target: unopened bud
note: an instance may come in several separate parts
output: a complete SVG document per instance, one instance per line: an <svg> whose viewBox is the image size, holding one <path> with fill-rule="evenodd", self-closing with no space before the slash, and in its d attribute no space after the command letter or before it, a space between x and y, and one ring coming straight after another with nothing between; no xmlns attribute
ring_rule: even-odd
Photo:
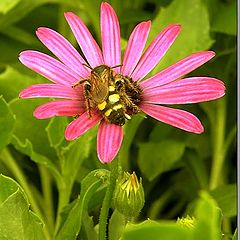
<svg viewBox="0 0 240 240"><path fill-rule="evenodd" d="M115 189L114 194L114 205L117 210L122 214L127 217L136 217L140 212L144 204L144 191L142 185L142 181L140 177L140 184L135 173L131 174L124 172L123 176L121 177L117 180Z"/></svg>
<svg viewBox="0 0 240 240"><path fill-rule="evenodd" d="M190 217L188 214L186 217L180 218L177 219L177 224L178 224L185 228L194 228L196 220L194 217Z"/></svg>

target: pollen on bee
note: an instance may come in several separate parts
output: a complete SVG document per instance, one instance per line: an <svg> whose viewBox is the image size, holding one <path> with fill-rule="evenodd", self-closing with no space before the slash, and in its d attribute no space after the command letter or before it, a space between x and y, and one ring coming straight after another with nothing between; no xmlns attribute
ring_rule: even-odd
<svg viewBox="0 0 240 240"><path fill-rule="evenodd" d="M107 104L107 102L105 101L97 105L99 110L101 110L105 109L105 108Z"/></svg>
<svg viewBox="0 0 240 240"><path fill-rule="evenodd" d="M126 113L124 114L126 118L126 119L130 120L131 118L131 116Z"/></svg>
<svg viewBox="0 0 240 240"><path fill-rule="evenodd" d="M109 87L109 91L113 92L114 90L115 92L115 87L110 85Z"/></svg>
<svg viewBox="0 0 240 240"><path fill-rule="evenodd" d="M110 97L108 98L111 103L115 103L119 101L120 99L120 95L118 94L113 94L108 96Z"/></svg>
<svg viewBox="0 0 240 240"><path fill-rule="evenodd" d="M112 110L113 109L109 109L103 114L107 117L111 114Z"/></svg>
<svg viewBox="0 0 240 240"><path fill-rule="evenodd" d="M114 106L113 109L113 110L117 111L116 110L123 108L123 105L122 104L118 104Z"/></svg>

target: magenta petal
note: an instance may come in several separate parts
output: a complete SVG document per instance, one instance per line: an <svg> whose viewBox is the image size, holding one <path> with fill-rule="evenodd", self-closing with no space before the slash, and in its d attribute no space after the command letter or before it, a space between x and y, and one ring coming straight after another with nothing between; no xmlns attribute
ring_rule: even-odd
<svg viewBox="0 0 240 240"><path fill-rule="evenodd" d="M176 104L195 103L207 101L215 99L222 97L225 93L225 87L223 83L219 80L214 78L206 77L191 77L189 78L181 79L159 87L146 89L144 91L143 101L160 104Z"/></svg>
<svg viewBox="0 0 240 240"><path fill-rule="evenodd" d="M97 139L97 151L99 160L103 163L109 163L114 159L118 152L120 148L122 142L123 136L123 132L122 127L117 125L108 123L104 120L103 120L100 125L99 127Z"/></svg>
<svg viewBox="0 0 240 240"><path fill-rule="evenodd" d="M201 123L197 117L190 113L186 111L178 109L170 108L162 106L150 104L142 103L140 107L145 113L158 120L165 123L184 130L190 132L196 133L198 134L203 133L204 129Z"/></svg>
<svg viewBox="0 0 240 240"><path fill-rule="evenodd" d="M95 40L92 36L88 29L79 17L74 14L70 12L66 13L65 14L66 20L67 20L79 44L85 56L91 67L95 67L103 64L103 58L102 53L98 45Z"/></svg>
<svg viewBox="0 0 240 240"><path fill-rule="evenodd" d="M72 99L83 100L84 96L83 95L82 88L77 88L67 87L63 85L55 84L36 84L31 86L30 86L20 92L19 97L24 98L46 97L61 98L67 98Z"/></svg>
<svg viewBox="0 0 240 240"><path fill-rule="evenodd" d="M40 27L38 29L36 33L41 42L66 65L73 70L80 76L83 78L87 78L88 77L90 73L90 69L86 67L82 64L86 64L85 60L82 58L75 48L71 45L69 41L65 39L62 35L53 30L48 28Z"/></svg>
<svg viewBox="0 0 240 240"><path fill-rule="evenodd" d="M123 60L123 65L121 70L122 74L127 76L131 75L132 72L136 66L141 56L143 50L145 46L147 40L151 25L150 21L146 22L143 22L137 25L133 31L129 39L125 52Z"/></svg>
<svg viewBox="0 0 240 240"><path fill-rule="evenodd" d="M63 84L64 85L69 86L78 81L79 80L79 76L74 72L62 63L51 57L47 55L40 52L28 50L20 53L19 59L24 65L36 72L47 78L55 83Z"/></svg>
<svg viewBox="0 0 240 240"><path fill-rule="evenodd" d="M172 44L178 35L181 29L180 25L176 24L173 24L164 29L153 41L147 49L134 70L131 77L136 81L141 79L149 73L158 63Z"/></svg>
<svg viewBox="0 0 240 240"><path fill-rule="evenodd" d="M34 112L34 116L39 119L43 119L50 118L56 116L72 116L79 115L85 112L85 107L83 103L83 101L67 100L55 100L57 101L48 102L36 108Z"/></svg>
<svg viewBox="0 0 240 240"><path fill-rule="evenodd" d="M91 128L95 126L102 118L98 113L92 113L91 119L86 111L83 114L76 119L71 122L67 127L65 131L65 138L68 140L73 140L77 138L83 134Z"/></svg>
<svg viewBox="0 0 240 240"><path fill-rule="evenodd" d="M189 56L179 61L160 72L153 76L141 82L140 84L142 88L152 88L163 85L170 82L182 77L205 63L215 56L215 53L211 51L203 51L205 52L200 52L192 54Z"/></svg>
<svg viewBox="0 0 240 240"><path fill-rule="evenodd" d="M112 67L116 66L121 64L121 56L120 35L120 29L118 19L112 7L107 3L102 2L101 7L101 27L102 47L103 55L105 64ZM114 69L114 71L119 72L120 68L119 67Z"/></svg>

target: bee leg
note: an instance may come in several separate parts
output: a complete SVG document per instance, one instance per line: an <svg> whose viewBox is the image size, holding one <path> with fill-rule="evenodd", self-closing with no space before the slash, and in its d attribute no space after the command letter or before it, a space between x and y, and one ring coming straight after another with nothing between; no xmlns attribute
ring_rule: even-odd
<svg viewBox="0 0 240 240"><path fill-rule="evenodd" d="M74 84L73 83L72 88L75 88L80 85L86 82L88 82L88 79L84 79L80 80Z"/></svg>
<svg viewBox="0 0 240 240"><path fill-rule="evenodd" d="M84 84L84 94L86 105L86 109L88 113L89 117L91 117L91 108L92 108L90 100L91 100L91 96L90 92L91 90L91 86L90 82L86 80Z"/></svg>

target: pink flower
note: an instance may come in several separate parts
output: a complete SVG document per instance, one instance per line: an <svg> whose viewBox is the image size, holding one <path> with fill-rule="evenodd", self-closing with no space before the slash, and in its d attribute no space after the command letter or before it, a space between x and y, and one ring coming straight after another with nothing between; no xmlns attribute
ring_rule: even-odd
<svg viewBox="0 0 240 240"><path fill-rule="evenodd" d="M36 108L33 115L39 119L49 118L55 116L79 116L68 125L65 132L65 136L67 140L75 139L100 122L97 139L97 152L101 163L108 163L112 161L118 152L122 142L123 137L122 124L112 123L96 104L89 114L86 108L87 103L85 83L76 85L81 79L88 79L92 73L90 68L95 68L102 65L109 66L113 72L113 77L125 77L138 89L137 100L132 90L124 90L125 95L131 94L129 99L133 99L133 105L150 116L160 121L193 133L203 133L203 127L199 119L192 114L183 110L166 107L158 104L181 104L202 102L219 98L224 95L224 83L217 79L209 77L195 77L181 78L214 57L214 52L210 51L198 52L183 59L153 76L143 81L144 77L155 67L179 34L181 27L177 24L170 25L161 31L142 55L151 25L150 21L142 22L136 26L130 37L122 61L121 59L119 22L113 8L107 3L101 3L101 25L102 51L83 22L75 15L69 12L65 14L66 19L71 28L88 63L83 58L65 38L53 30L42 27L38 29L36 34L40 40L59 60L53 58L43 53L29 50L21 53L19 58L22 63L31 69L52 81L54 83L32 85L20 93L20 98L47 97L59 98L65 100L55 100L44 104ZM120 100L125 112L121 117L129 118L133 113L133 109L123 102L121 94Z"/></svg>

